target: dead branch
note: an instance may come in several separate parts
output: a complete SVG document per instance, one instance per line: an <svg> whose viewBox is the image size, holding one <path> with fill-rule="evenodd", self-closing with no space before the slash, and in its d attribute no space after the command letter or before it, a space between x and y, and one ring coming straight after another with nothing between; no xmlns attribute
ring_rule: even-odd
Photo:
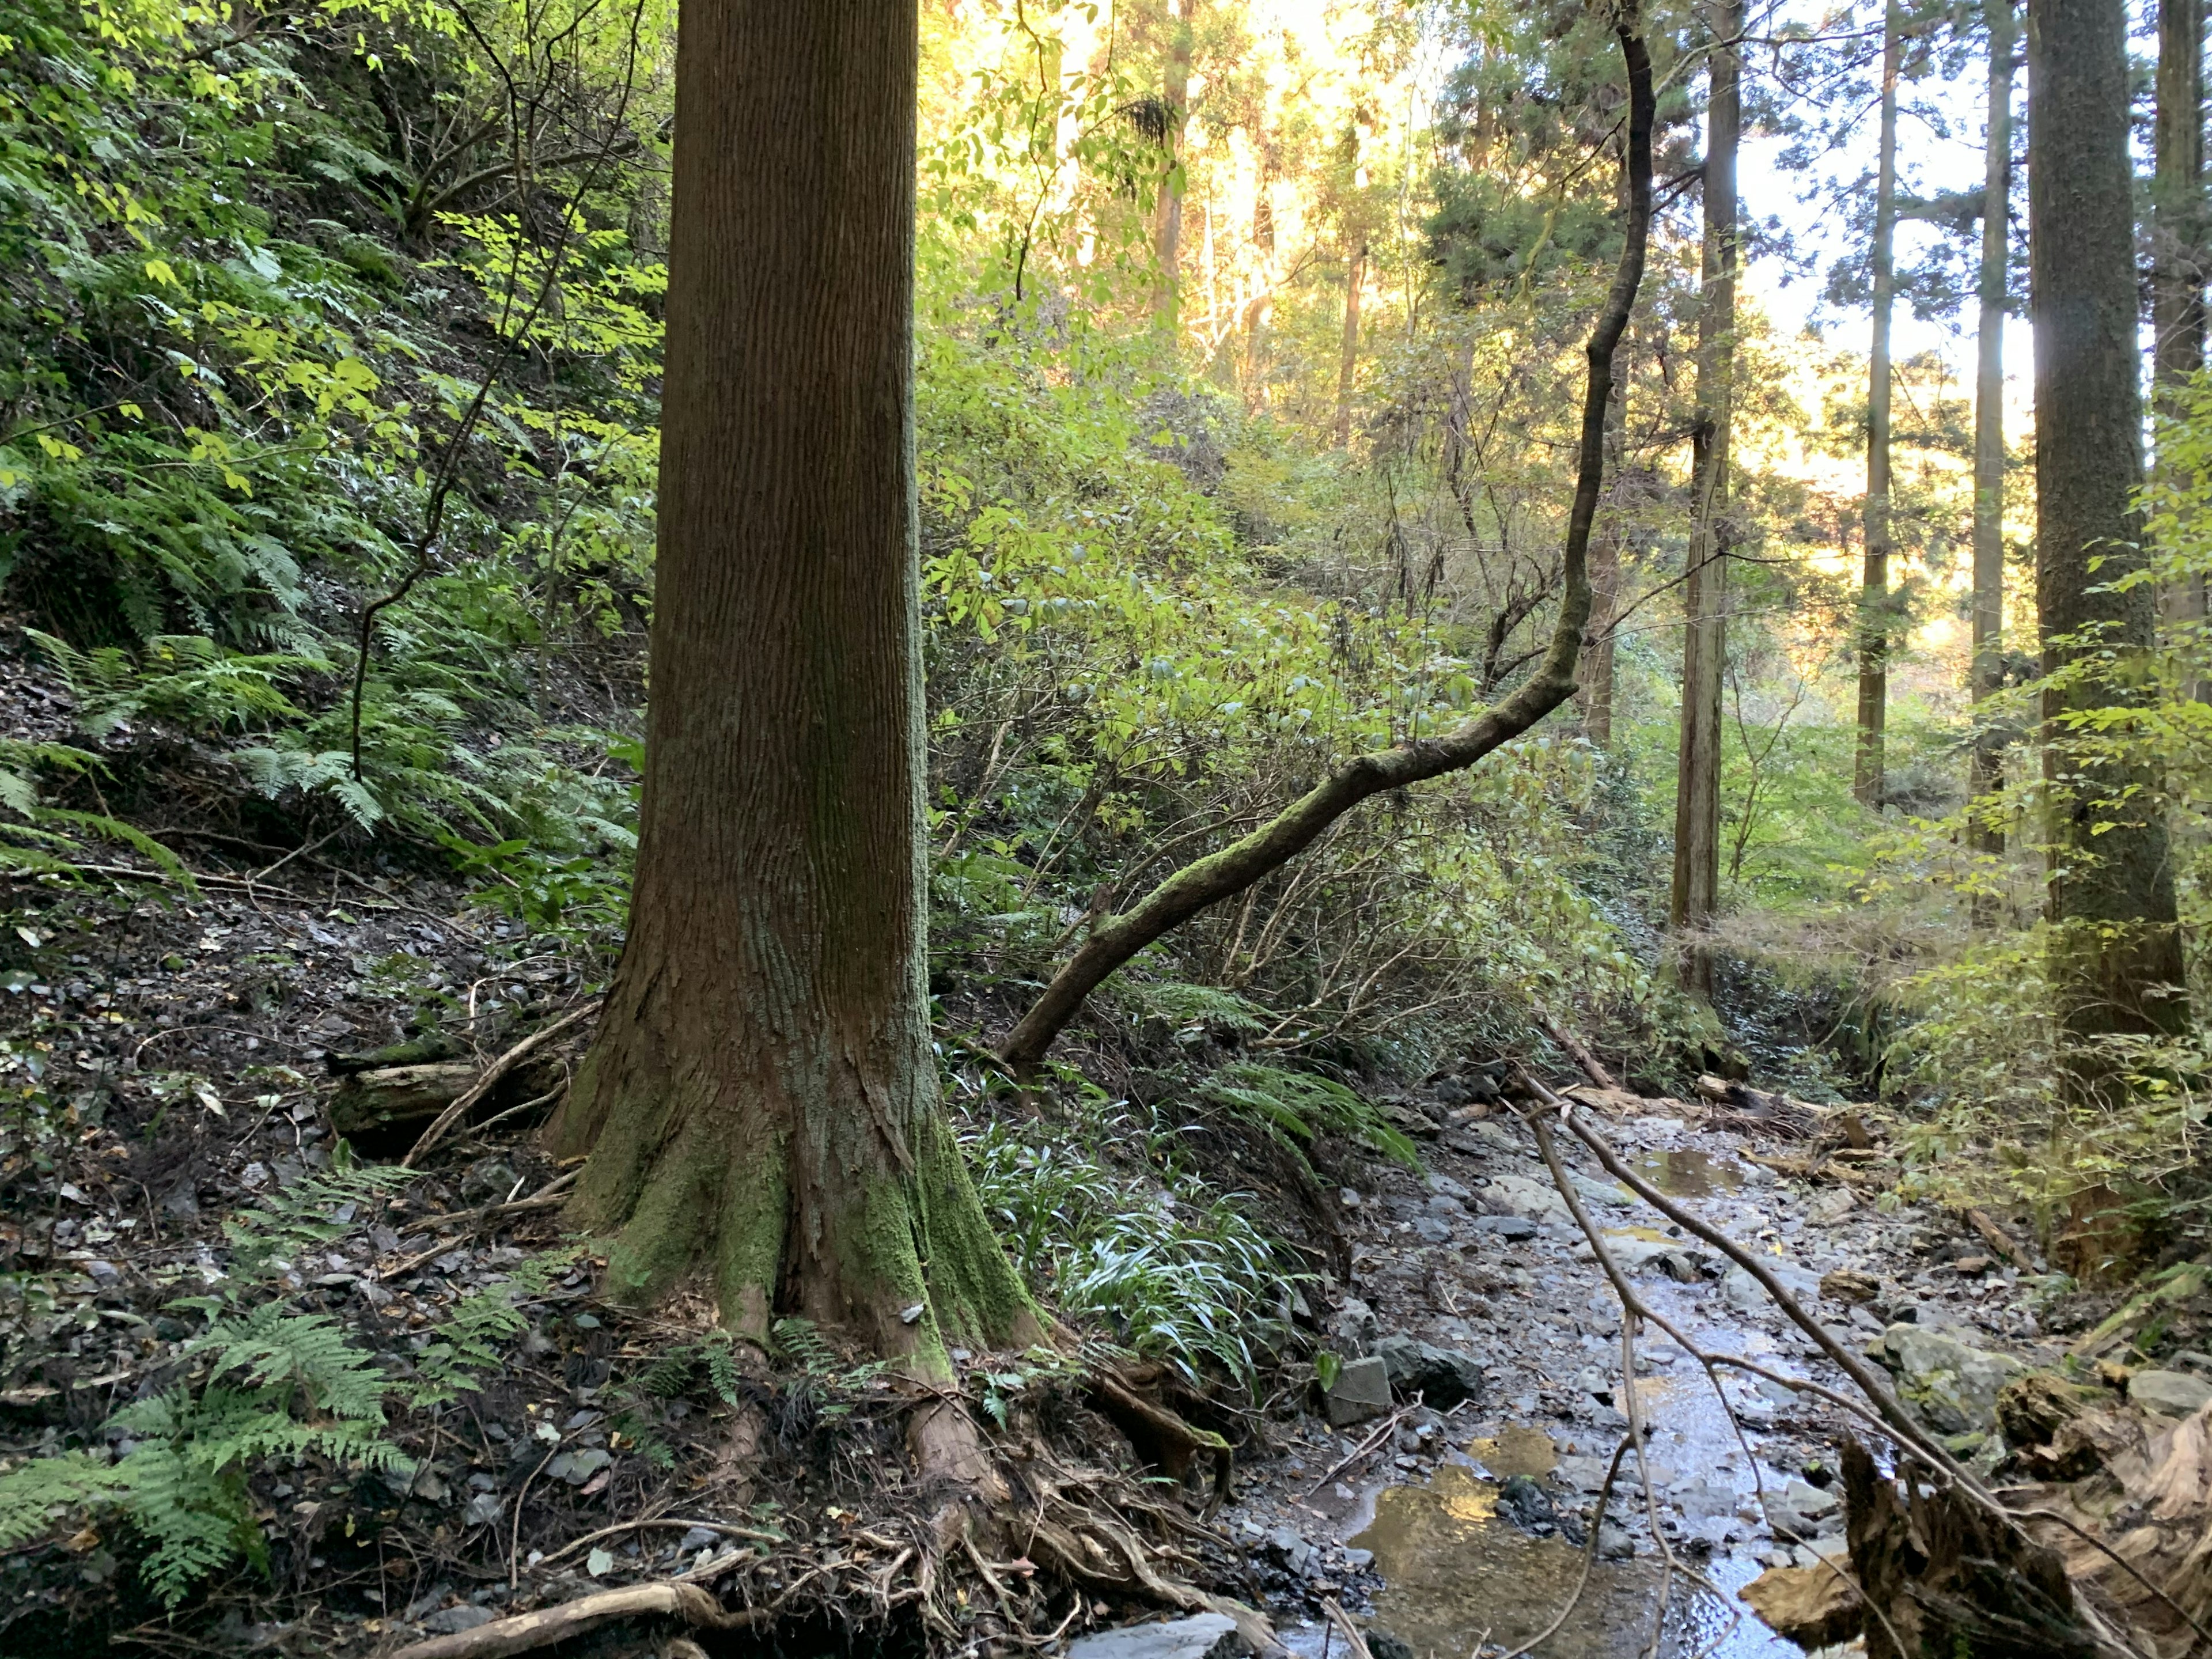
<svg viewBox="0 0 2212 1659"><path fill-rule="evenodd" d="M458 1097L424 1131L399 1164L401 1168L410 1168L491 1091L500 1079L520 1061L562 1032L599 1011L603 999L592 997L495 1058L472 1087Z"/></svg>
<svg viewBox="0 0 2212 1659"><path fill-rule="evenodd" d="M1590 1049L1571 1030L1556 1020L1549 1012L1539 1008L1536 1012L1537 1023L1568 1054L1597 1088L1618 1091L1621 1086Z"/></svg>

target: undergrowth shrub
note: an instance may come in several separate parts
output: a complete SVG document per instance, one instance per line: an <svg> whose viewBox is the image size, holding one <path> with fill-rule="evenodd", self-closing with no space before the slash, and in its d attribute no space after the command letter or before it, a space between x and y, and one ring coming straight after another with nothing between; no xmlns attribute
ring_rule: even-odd
<svg viewBox="0 0 2212 1659"><path fill-rule="evenodd" d="M183 1377L117 1413L80 1448L37 1455L0 1474L0 1548L38 1536L70 1512L114 1510L148 1543L138 1572L159 1599L173 1607L199 1582L239 1559L264 1568L268 1554L246 1480L257 1468L270 1464L407 1472L410 1461L390 1436L387 1413L433 1407L481 1386L479 1377L501 1364L500 1346L528 1325L519 1302L543 1293L574 1257L574 1250L552 1250L520 1262L507 1278L463 1296L398 1370L335 1314L304 1306L294 1259L366 1232L381 1196L411 1177L404 1171L355 1165L343 1157L226 1222L232 1269L205 1295L179 1298L169 1305L206 1319L174 1355Z"/></svg>

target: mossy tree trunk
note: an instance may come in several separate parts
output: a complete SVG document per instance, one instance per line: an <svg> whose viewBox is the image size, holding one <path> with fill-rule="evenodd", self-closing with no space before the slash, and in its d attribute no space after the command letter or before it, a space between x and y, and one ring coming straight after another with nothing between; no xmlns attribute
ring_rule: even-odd
<svg viewBox="0 0 2212 1659"><path fill-rule="evenodd" d="M2148 584L2118 585L2141 565L2142 526L2134 499L2142 477L2137 288L2130 135L2127 14L2123 0L2033 0L2028 10L2030 249L2034 351L2039 613L2046 673L2059 676L2086 655L2098 669L2082 679L2061 678L2044 696L2046 777L2051 787L2050 913L2063 928L2053 967L2069 1032L2077 1039L2177 1028L2186 1018L2171 849L2156 778L2146 766L2097 745L2100 733L2121 731L2154 639L2154 594ZM2069 1075L2077 1094L2096 1091L2100 1068L2093 1058L2078 1060Z"/></svg>
<svg viewBox="0 0 2212 1659"><path fill-rule="evenodd" d="M571 1218L612 1237L609 1270L617 1295L646 1300L701 1280L732 1329L757 1338L783 1313L834 1328L925 1376L945 1376L948 1338L993 1342L1035 1334L1032 1309L988 1224L938 1100L926 994L921 716L911 381L916 4L687 0L680 16L655 611L641 841L628 942L593 1042L550 1134L560 1153L590 1152Z"/></svg>

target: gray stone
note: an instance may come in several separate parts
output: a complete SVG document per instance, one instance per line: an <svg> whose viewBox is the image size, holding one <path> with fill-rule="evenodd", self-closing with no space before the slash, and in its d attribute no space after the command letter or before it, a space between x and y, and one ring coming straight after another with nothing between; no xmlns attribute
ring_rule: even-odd
<svg viewBox="0 0 2212 1659"><path fill-rule="evenodd" d="M2011 1355L1971 1348L1949 1334L1917 1324L1893 1324L1883 1335L1881 1358L1897 1373L1899 1396L1935 1431L1946 1435L1993 1431L1997 1425L1996 1403L1997 1393L2009 1380L2031 1368Z"/></svg>
<svg viewBox="0 0 2212 1659"><path fill-rule="evenodd" d="M2152 1370L2137 1372L2128 1381L2128 1397L2147 1411L2171 1417L2188 1417L2212 1399L2212 1382L2185 1372L2165 1370Z"/></svg>
<svg viewBox="0 0 2212 1659"><path fill-rule="evenodd" d="M1235 1659L1251 1651L1234 1621L1225 1615L1208 1613L1164 1621L1126 1626L1077 1638L1066 1646L1066 1659Z"/></svg>
<svg viewBox="0 0 2212 1659"><path fill-rule="evenodd" d="M496 1615L485 1607L467 1604L462 1604L433 1612L421 1621L424 1632L433 1635L457 1635L492 1622Z"/></svg>
<svg viewBox="0 0 2212 1659"><path fill-rule="evenodd" d="M1371 1306L1357 1297L1347 1297L1330 1320L1328 1334L1333 1351L1347 1360L1368 1353L1378 1333L1378 1322Z"/></svg>
<svg viewBox="0 0 2212 1659"><path fill-rule="evenodd" d="M1534 1237L1539 1230L1534 1221L1515 1216L1486 1215L1475 1218L1470 1224L1473 1231L1492 1234L1509 1241L1520 1241Z"/></svg>
<svg viewBox="0 0 2212 1659"><path fill-rule="evenodd" d="M1427 1186L1432 1194L1457 1200L1464 1202L1472 1200L1474 1194L1464 1184L1448 1176L1434 1173L1427 1178Z"/></svg>
<svg viewBox="0 0 2212 1659"><path fill-rule="evenodd" d="M1434 1215L1424 1214L1413 1218L1411 1225L1415 1236L1426 1243L1441 1244L1449 1243L1453 1236L1453 1230L1447 1221Z"/></svg>
<svg viewBox="0 0 2212 1659"><path fill-rule="evenodd" d="M601 1448L584 1448L558 1454L546 1466L547 1475L574 1486L582 1486L612 1461L610 1454Z"/></svg>
<svg viewBox="0 0 2212 1659"><path fill-rule="evenodd" d="M490 1526L501 1522L503 1513L503 1501L495 1492L478 1491L470 1500L464 1512L464 1524L469 1526Z"/></svg>
<svg viewBox="0 0 2212 1659"><path fill-rule="evenodd" d="M1459 1198L1452 1194L1438 1193L1427 1200L1426 1208L1431 1214L1447 1219L1466 1216L1468 1212L1467 1205Z"/></svg>
<svg viewBox="0 0 2212 1659"><path fill-rule="evenodd" d="M1328 1419L1333 1426L1343 1427L1386 1414L1391 1408L1390 1381L1387 1367L1382 1358L1371 1356L1347 1360L1325 1398Z"/></svg>
<svg viewBox="0 0 2212 1659"><path fill-rule="evenodd" d="M1495 1177L1480 1190L1478 1197L1486 1211L1494 1215L1513 1216L1536 1222L1571 1219L1562 1200L1553 1185L1518 1176L1503 1175Z"/></svg>
<svg viewBox="0 0 2212 1659"><path fill-rule="evenodd" d="M1486 1384L1480 1364L1469 1355L1431 1345L1402 1334L1395 1334L1376 1342L1376 1355L1383 1363L1390 1385L1403 1395L1419 1393L1426 1407L1446 1412L1464 1401L1480 1398Z"/></svg>

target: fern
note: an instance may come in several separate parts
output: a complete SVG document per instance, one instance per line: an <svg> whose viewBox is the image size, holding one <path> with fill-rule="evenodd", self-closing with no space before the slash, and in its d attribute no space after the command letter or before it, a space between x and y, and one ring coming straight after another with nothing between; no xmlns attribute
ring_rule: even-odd
<svg viewBox="0 0 2212 1659"><path fill-rule="evenodd" d="M1131 993L1144 1011L1180 1026L1203 1026L1248 1035L1264 1030L1272 1021L1266 1010L1239 994L1222 988L1170 981L1133 984Z"/></svg>
<svg viewBox="0 0 2212 1659"><path fill-rule="evenodd" d="M1259 1063L1240 1062L1222 1068L1206 1079L1200 1090L1201 1097L1262 1127L1302 1158L1317 1133L1324 1129L1356 1136L1412 1170L1421 1167L1414 1145L1370 1102L1335 1079Z"/></svg>
<svg viewBox="0 0 2212 1659"><path fill-rule="evenodd" d="M555 1278L574 1263L579 1250L572 1248L542 1253L523 1262L507 1282L483 1286L461 1299L450 1316L432 1328L431 1340L416 1356L417 1379L408 1401L416 1408L443 1403L480 1387L472 1373L495 1369L501 1362L495 1344L520 1334L530 1323L516 1301L544 1293Z"/></svg>
<svg viewBox="0 0 2212 1659"><path fill-rule="evenodd" d="M799 1318L783 1318L774 1322L773 1336L776 1347L810 1376L826 1378L836 1373L841 1364L840 1359L811 1321Z"/></svg>

